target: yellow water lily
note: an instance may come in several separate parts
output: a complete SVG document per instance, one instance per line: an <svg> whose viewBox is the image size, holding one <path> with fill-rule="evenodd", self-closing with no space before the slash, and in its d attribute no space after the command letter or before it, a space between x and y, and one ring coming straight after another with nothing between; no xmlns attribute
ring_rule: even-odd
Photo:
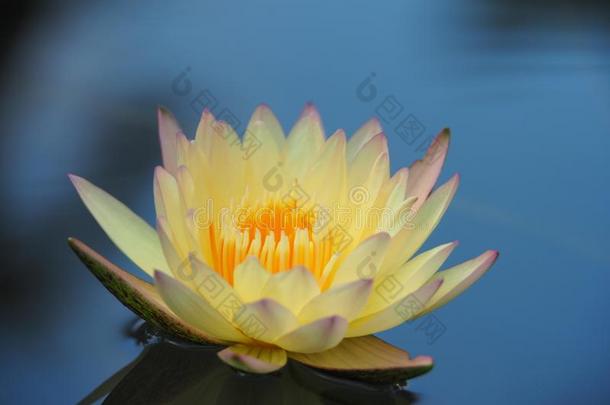
<svg viewBox="0 0 610 405"><path fill-rule="evenodd" d="M170 113L160 107L158 116L163 165L154 170L155 229L114 198L82 177L70 176L87 208L118 248L155 281L153 285L118 268L78 240L70 239L71 247L104 285L138 315L172 334L191 341L224 345L218 356L231 366L248 372L267 373L285 366L288 357L312 367L356 378L377 381L395 381L421 374L433 367L430 356L415 357L373 336L438 308L461 293L490 268L498 254L491 251L446 270L438 271L455 247L456 241L416 254L446 210L459 184L457 174L432 192L446 156L450 135L445 129L433 141L423 159L391 175L387 142L377 119L371 119L349 138L339 129L326 139L320 116L314 107L308 104L287 137L272 111L264 104L256 109L243 136L239 137L231 126L204 110L193 141L188 139Z"/></svg>

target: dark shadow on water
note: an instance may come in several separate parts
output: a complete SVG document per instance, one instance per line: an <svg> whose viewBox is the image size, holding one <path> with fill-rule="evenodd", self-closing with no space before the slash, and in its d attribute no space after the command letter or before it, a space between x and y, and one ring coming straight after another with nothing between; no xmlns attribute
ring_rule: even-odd
<svg viewBox="0 0 610 405"><path fill-rule="evenodd" d="M237 372L220 361L217 356L218 347L192 346L181 345L157 338L156 342L146 345L139 356L102 383L79 404L91 404L105 397L104 404L273 404L413 404L418 400L417 395L395 386L373 386L329 376L293 362L283 369L271 375L248 375ZM128 333L141 342L154 341L150 330L135 323Z"/></svg>

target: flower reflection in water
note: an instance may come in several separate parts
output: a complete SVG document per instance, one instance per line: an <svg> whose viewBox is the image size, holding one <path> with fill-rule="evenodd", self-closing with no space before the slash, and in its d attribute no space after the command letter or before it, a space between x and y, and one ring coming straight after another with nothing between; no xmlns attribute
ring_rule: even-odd
<svg viewBox="0 0 610 405"><path fill-rule="evenodd" d="M303 365L293 362L278 372L267 375L255 375L241 373L224 364L216 355L218 347L185 344L169 339L147 324L136 322L126 330L130 336L145 345L140 355L101 384L79 403L91 404L105 397L104 404L154 404L158 403L185 404L338 404L411 404L417 402L417 395L397 385L370 385L339 378L315 371Z"/></svg>

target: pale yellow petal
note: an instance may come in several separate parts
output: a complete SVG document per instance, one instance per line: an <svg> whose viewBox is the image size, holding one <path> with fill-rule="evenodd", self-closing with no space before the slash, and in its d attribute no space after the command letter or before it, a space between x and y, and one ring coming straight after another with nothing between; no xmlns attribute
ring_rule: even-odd
<svg viewBox="0 0 610 405"><path fill-rule="evenodd" d="M389 269L397 268L408 260L423 244L431 233L436 227L451 201L457 189L459 182L459 177L456 173L451 179L434 191L425 203L417 212L409 223L393 237L387 250L384 262L382 264L382 271Z"/></svg>
<svg viewBox="0 0 610 405"><path fill-rule="evenodd" d="M350 186L364 184L368 178L379 156L385 155L387 161L388 150L386 137L383 133L379 133L369 140L358 152L349 166L348 178ZM385 171L381 173L383 181L389 178L389 166L385 165Z"/></svg>
<svg viewBox="0 0 610 405"><path fill-rule="evenodd" d="M234 279L233 286L235 290L244 302L249 302L257 300L263 297L261 294L270 277L270 273L262 266L256 257L249 257L243 262L237 266L234 272Z"/></svg>
<svg viewBox="0 0 610 405"><path fill-rule="evenodd" d="M190 289L170 276L160 272L155 272L155 285L164 301L172 311L184 321L205 333L229 342L246 342L250 340L246 337L220 315L216 309Z"/></svg>
<svg viewBox="0 0 610 405"><path fill-rule="evenodd" d="M361 316L365 316L382 310L388 306L393 304L407 295L412 293L429 281L446 260L457 245L457 242L445 244L429 250L418 255L398 268L381 274L375 279L374 292L371 296Z"/></svg>
<svg viewBox="0 0 610 405"><path fill-rule="evenodd" d="M70 175L71 180L85 205L102 228L119 249L139 267L151 276L155 269L169 273L169 267L163 254L158 236L154 229L123 204L107 193L81 177Z"/></svg>
<svg viewBox="0 0 610 405"><path fill-rule="evenodd" d="M347 255L345 259L335 272L332 281L332 285L337 285L354 281L360 279L374 278L379 272L380 264L384 257L387 248L390 242L390 236L386 233L382 232L373 235L363 241L352 251Z"/></svg>
<svg viewBox="0 0 610 405"><path fill-rule="evenodd" d="M498 256L498 251L489 250L475 258L446 270L440 272L435 275L435 279L443 279L443 284L440 289L436 292L426 305L422 315L438 308L444 305L451 300L456 297L469 287L491 268Z"/></svg>
<svg viewBox="0 0 610 405"><path fill-rule="evenodd" d="M218 353L218 356L222 361L235 368L249 373L260 374L265 374L273 372L283 367L287 361L287 357L286 353L283 349L271 347L263 347L259 346L238 344L226 348Z"/></svg>
<svg viewBox="0 0 610 405"><path fill-rule="evenodd" d="M320 117L315 107L311 104L307 104L302 112L300 117L288 135L286 144L285 157L287 176L287 182L291 183L295 178L301 180L315 161L319 152L324 144L324 131Z"/></svg>
<svg viewBox="0 0 610 405"><path fill-rule="evenodd" d="M442 284L442 280L434 280L425 285L413 293L403 297L400 300L380 311L362 318L357 319L351 322L346 333L346 337L354 337L367 335L377 333L397 326L411 319L416 316L422 311L429 300Z"/></svg>
<svg viewBox="0 0 610 405"><path fill-rule="evenodd" d="M314 298L305 305L298 315L299 321L305 323L321 318L333 315L338 315L347 320L348 322L358 316L366 303L372 288L373 283L373 279L361 279L337 286L329 289Z"/></svg>
<svg viewBox="0 0 610 405"><path fill-rule="evenodd" d="M337 203L341 201L341 197L344 193L346 185L346 176L345 147L346 143L344 131L338 129L327 141L322 149L318 158L308 172L302 183L305 191L319 204L323 207L332 208Z"/></svg>
<svg viewBox="0 0 610 405"><path fill-rule="evenodd" d="M262 297L273 299L289 309L294 313L298 313L305 304L321 292L316 281L309 270L302 266L298 266L286 271L274 274L267 282L261 292Z"/></svg>
<svg viewBox="0 0 610 405"><path fill-rule="evenodd" d="M344 336L347 326L347 321L343 318L339 316L330 316L330 317L319 319L296 329L289 333L277 339L274 344L288 351L302 353L315 353L330 349L340 343Z"/></svg>
<svg viewBox="0 0 610 405"><path fill-rule="evenodd" d="M285 143L285 138L283 130L277 119L269 107L265 105L260 105L253 114L244 135L243 143L246 160L246 172L249 191L255 195L259 195L265 189L265 185L262 180L272 169L281 162Z"/></svg>
<svg viewBox="0 0 610 405"><path fill-rule="evenodd" d="M428 149L424 158L413 163L410 168L409 180L407 186L407 197L415 196L419 199L415 205L415 209L419 208L425 201L437 180L443 166L449 145L450 137L449 129L444 129L437 136Z"/></svg>
<svg viewBox="0 0 610 405"><path fill-rule="evenodd" d="M270 343L280 336L289 332L295 329L299 326L299 322L293 313L287 308L272 299L265 298L252 303L245 304L243 312L240 313L237 319L237 323L242 332L253 339Z"/></svg>
<svg viewBox="0 0 610 405"><path fill-rule="evenodd" d="M187 234L186 221L187 216L186 207L182 198L178 184L175 178L167 171L159 165L155 170L154 185L153 189L155 202L155 207L158 217L164 217L168 222L169 229L171 229L171 241L175 244L178 251L190 251L191 248Z"/></svg>
<svg viewBox="0 0 610 405"><path fill-rule="evenodd" d="M361 126L350 138L348 142L346 152L347 160L350 164L352 162L356 155L364 145L376 135L383 132L380 124L378 119L374 117Z"/></svg>
<svg viewBox="0 0 610 405"><path fill-rule="evenodd" d="M179 125L171 112L163 107L158 107L158 122L159 136L161 147L164 168L171 173L175 173L177 169L177 159L176 136L181 130Z"/></svg>

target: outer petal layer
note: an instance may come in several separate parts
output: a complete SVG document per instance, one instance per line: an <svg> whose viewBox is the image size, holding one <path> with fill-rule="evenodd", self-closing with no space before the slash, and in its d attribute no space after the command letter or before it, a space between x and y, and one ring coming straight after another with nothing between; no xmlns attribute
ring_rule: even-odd
<svg viewBox="0 0 610 405"><path fill-rule="evenodd" d="M349 328L346 334L347 337L354 337L367 335L380 332L397 326L415 317L424 309L426 304L442 284L442 279L431 281L413 293L406 296L397 302L376 313L356 320L349 324Z"/></svg>
<svg viewBox="0 0 610 405"><path fill-rule="evenodd" d="M275 344L289 351L293 351L301 353L315 353L330 349L340 343L344 336L347 326L347 321L343 318L339 316L331 316L326 318L322 318L300 327L276 340Z"/></svg>
<svg viewBox="0 0 610 405"><path fill-rule="evenodd" d="M152 276L155 269L170 273L162 251L158 236L154 229L122 203L104 191L83 178L73 175L69 175L82 200L101 227L120 250L124 253L139 267L147 273Z"/></svg>
<svg viewBox="0 0 610 405"><path fill-rule="evenodd" d="M82 242L71 237L68 241L71 248L99 281L124 305L130 309L137 315L161 329L181 338L198 343L222 343L217 339L202 332L192 327L173 314L158 294L153 285L135 277L111 263Z"/></svg>
<svg viewBox="0 0 610 405"><path fill-rule="evenodd" d="M230 323L213 307L206 301L193 291L177 280L160 272L155 272L155 278L156 286L161 297L173 312L186 322L207 334L214 336L221 340L229 342L248 342L249 340Z"/></svg>
<svg viewBox="0 0 610 405"><path fill-rule="evenodd" d="M289 353L289 357L308 366L342 377L368 382L385 384L392 383L402 383L407 379L419 376L431 370L433 366L432 358L425 356L410 358L408 353L374 336L364 336L362 337L345 339L335 348L317 354Z"/></svg>
<svg viewBox="0 0 610 405"><path fill-rule="evenodd" d="M287 356L285 351L278 348L238 345L234 345L218 352L218 357L228 365L246 372L258 374L266 374L277 370L283 367L287 361Z"/></svg>
<svg viewBox="0 0 610 405"><path fill-rule="evenodd" d="M498 252L493 250L489 250L477 257L439 273L434 278L443 280L443 284L426 305L424 310L420 315L430 312L442 306L460 294L480 278L495 262L498 256Z"/></svg>

